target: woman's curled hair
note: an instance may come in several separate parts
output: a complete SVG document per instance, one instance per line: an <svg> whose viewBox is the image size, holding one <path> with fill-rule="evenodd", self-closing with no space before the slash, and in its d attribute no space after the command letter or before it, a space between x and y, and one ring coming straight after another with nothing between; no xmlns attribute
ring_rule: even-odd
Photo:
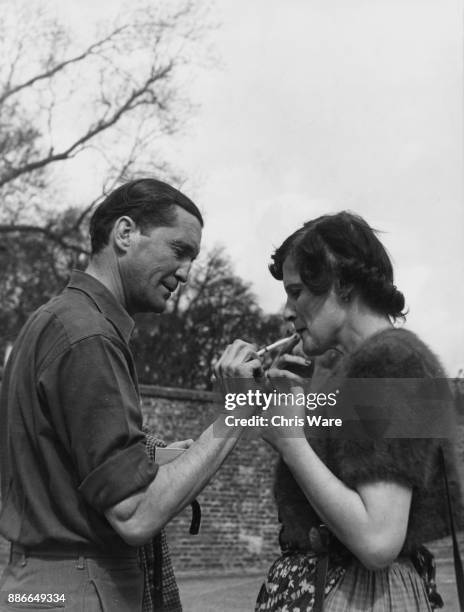
<svg viewBox="0 0 464 612"><path fill-rule="evenodd" d="M372 309L393 318L404 317L405 300L403 295L393 283L393 268L386 250L376 235L375 231L359 216L346 211L335 214L322 216L308 222L287 238L272 256L272 262L269 267L272 275L279 280L283 280L283 264L288 255L293 258L303 282L315 295L322 295L328 292L335 282L340 294L345 294L352 287Z"/></svg>

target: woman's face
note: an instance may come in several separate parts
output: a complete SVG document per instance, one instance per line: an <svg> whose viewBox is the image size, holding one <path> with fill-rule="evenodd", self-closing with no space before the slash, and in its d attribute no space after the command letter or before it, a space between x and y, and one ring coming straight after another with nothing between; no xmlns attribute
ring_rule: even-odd
<svg viewBox="0 0 464 612"><path fill-rule="evenodd" d="M293 258L290 256L285 259L283 266L283 282L287 297L287 301L284 313L285 318L293 323L296 331L300 336L305 354L309 356L320 355L332 348L338 348L340 332L346 320L347 310L346 303L342 301L335 291L333 287L326 294L319 296L312 293L303 283Z"/></svg>

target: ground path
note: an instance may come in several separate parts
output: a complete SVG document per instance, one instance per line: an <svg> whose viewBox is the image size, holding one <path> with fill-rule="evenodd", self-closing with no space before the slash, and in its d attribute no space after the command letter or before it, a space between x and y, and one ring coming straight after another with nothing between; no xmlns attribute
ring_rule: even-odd
<svg viewBox="0 0 464 612"><path fill-rule="evenodd" d="M254 603L261 584L264 572L250 573L239 576L191 577L183 577L179 579L184 612L253 612ZM458 612L457 600L451 544L449 537L429 545L437 558L437 577L438 589L444 599L445 605L443 612ZM7 559L7 546L5 541L0 538L0 572L2 571ZM464 531L459 536L461 552L464 558Z"/></svg>
<svg viewBox="0 0 464 612"><path fill-rule="evenodd" d="M184 612L252 612L254 608L254 603L262 581L263 573L240 576L220 576L207 578L203 577L183 577L179 581ZM445 604L442 612L458 612L457 597L451 543L449 537L428 545L434 553L437 561L437 576L438 590L442 596ZM464 531L460 536L460 547L464 558Z"/></svg>

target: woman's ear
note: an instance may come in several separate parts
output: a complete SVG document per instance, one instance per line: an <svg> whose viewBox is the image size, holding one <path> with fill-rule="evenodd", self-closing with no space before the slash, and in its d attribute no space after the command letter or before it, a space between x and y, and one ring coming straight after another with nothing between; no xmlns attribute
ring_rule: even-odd
<svg viewBox="0 0 464 612"><path fill-rule="evenodd" d="M348 283L341 283L338 279L335 286L336 292L339 297L342 301L347 303L351 300L353 291L353 285Z"/></svg>

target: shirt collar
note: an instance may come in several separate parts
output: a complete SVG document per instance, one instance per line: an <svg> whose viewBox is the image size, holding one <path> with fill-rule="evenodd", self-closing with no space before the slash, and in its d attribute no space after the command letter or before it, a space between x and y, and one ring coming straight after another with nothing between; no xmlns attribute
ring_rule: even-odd
<svg viewBox="0 0 464 612"><path fill-rule="evenodd" d="M99 281L94 277L84 272L77 270L73 270L70 280L68 284L68 288L80 290L90 297L100 311L106 318L112 322L127 344L134 328L134 321L120 303L116 299L114 295Z"/></svg>

